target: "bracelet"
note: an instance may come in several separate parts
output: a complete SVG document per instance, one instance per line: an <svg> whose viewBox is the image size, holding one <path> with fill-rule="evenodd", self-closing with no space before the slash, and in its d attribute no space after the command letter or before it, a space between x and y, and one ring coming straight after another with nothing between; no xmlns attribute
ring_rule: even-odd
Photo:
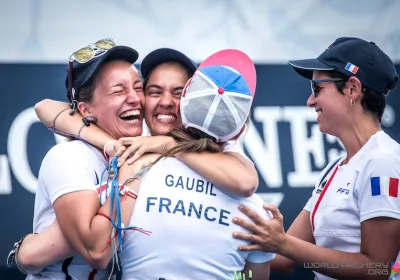
<svg viewBox="0 0 400 280"><path fill-rule="evenodd" d="M54 125L56 125L56 121L57 119L61 114L62 113L67 110L71 108L66 108L64 109L57 114L53 121L53 125L52 129L55 130L56 130L56 126Z"/></svg>
<svg viewBox="0 0 400 280"><path fill-rule="evenodd" d="M124 185L123 185L121 186L120 187L120 195L124 196L126 195L134 199L137 199L138 194L134 191L128 187Z"/></svg>
<svg viewBox="0 0 400 280"><path fill-rule="evenodd" d="M137 173L131 177L126 180L123 184L124 185L125 185L135 180L139 180L142 175L148 170L150 169L150 166L148 166L142 169Z"/></svg>

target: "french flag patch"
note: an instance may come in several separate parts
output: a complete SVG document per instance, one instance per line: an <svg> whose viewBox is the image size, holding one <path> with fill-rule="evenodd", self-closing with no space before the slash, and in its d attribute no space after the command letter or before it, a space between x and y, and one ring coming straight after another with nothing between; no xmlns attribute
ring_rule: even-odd
<svg viewBox="0 0 400 280"><path fill-rule="evenodd" d="M372 196L376 196L383 195L394 197L398 197L399 187L399 180L398 178L386 177L372 177L370 178L371 186L371 192Z"/></svg>
<svg viewBox="0 0 400 280"><path fill-rule="evenodd" d="M359 67L355 65L350 63L349 61L344 69L354 74L356 74L359 68Z"/></svg>

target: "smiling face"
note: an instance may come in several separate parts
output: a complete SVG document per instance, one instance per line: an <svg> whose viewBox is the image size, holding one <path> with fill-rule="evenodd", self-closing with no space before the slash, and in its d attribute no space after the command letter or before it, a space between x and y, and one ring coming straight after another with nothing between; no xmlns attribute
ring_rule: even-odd
<svg viewBox="0 0 400 280"><path fill-rule="evenodd" d="M145 117L146 123L152 135L163 135L173 130L181 121L180 117L177 113L183 88L190 77L185 68L179 64L174 62L169 62L158 65L151 73L147 82L145 90Z"/></svg>
<svg viewBox="0 0 400 280"><path fill-rule="evenodd" d="M94 86L93 99L88 103L79 102L78 107L83 116L91 115L97 117L97 125L117 140L119 137L139 136L142 134L142 127L144 95L142 87L142 83L136 69L129 63L125 61L112 61L103 65L94 80Z"/></svg>
<svg viewBox="0 0 400 280"><path fill-rule="evenodd" d="M343 126L346 126L348 121L351 108L349 104L351 98L346 94L341 93L337 88L333 81L315 83L316 98L312 93L307 101L307 106L314 108L317 113L317 119L321 132L333 135L338 135ZM314 71L313 76L313 80L320 80L331 79L331 77L328 73L320 71Z"/></svg>

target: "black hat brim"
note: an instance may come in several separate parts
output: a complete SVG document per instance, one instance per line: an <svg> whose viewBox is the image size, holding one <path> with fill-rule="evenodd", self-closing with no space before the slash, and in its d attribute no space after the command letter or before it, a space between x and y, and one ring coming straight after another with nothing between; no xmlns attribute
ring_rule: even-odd
<svg viewBox="0 0 400 280"><path fill-rule="evenodd" d="M101 56L99 60L92 64L88 69L87 73L85 77L82 81L80 85L80 87L84 86L90 81L91 81L101 66L106 62L110 61L119 60L126 61L133 64L137 61L139 55L137 51L129 47L125 46L115 46L109 50L103 55Z"/></svg>
<svg viewBox="0 0 400 280"><path fill-rule="evenodd" d="M293 67L294 70L301 76L310 80L312 79L313 71L331 71L335 69L326 64L318 59L306 59L304 60L296 60L288 61L288 64Z"/></svg>
<svg viewBox="0 0 400 280"><path fill-rule="evenodd" d="M101 66L106 62L114 60L121 60L126 61L133 64L138 60L139 55L137 51L129 47L125 46L115 46L98 58L95 58L90 61L86 62L88 67L85 70L86 74L84 77L80 77L79 80L74 80L74 86L76 90L87 85L93 78ZM68 75L67 75L65 83L67 90L68 88ZM80 63L74 60L74 64L73 68L75 68L75 64L79 64ZM70 99L70 96L67 97Z"/></svg>

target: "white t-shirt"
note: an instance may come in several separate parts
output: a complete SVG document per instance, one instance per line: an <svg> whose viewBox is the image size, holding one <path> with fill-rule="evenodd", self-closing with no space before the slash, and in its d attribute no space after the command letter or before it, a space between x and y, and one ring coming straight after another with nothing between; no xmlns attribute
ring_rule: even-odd
<svg viewBox="0 0 400 280"><path fill-rule="evenodd" d="M136 231L126 231L124 239L123 248L120 254L123 271L123 279L182 279L233 279L234 271L239 272L243 269L246 261L257 263L268 262L274 258L275 254L257 251L251 252L242 252L237 249L240 244L246 244L245 241L234 239L231 234L235 231L246 231L232 222L232 217L237 216L249 219L238 210L239 204L245 204L254 209L267 220L271 218L262 207L263 201L257 194L247 199L222 193L214 186L183 163L174 158L166 158L156 164L142 177L141 187L130 222L130 226L136 226L152 232L149 237ZM230 152L232 147L227 147Z"/></svg>
<svg viewBox="0 0 400 280"><path fill-rule="evenodd" d="M243 149L242 149L237 141L231 140L232 141L227 141L224 148L223 153L229 153L227 152L236 153L242 156L249 161L254 165L250 158L249 159L245 153L244 153Z"/></svg>
<svg viewBox="0 0 400 280"><path fill-rule="evenodd" d="M359 253L361 242L361 223L366 220L378 217L388 217L400 220L400 192L399 188L400 168L400 145L382 130L373 135L357 154L346 165L338 166L336 173L328 187L312 219L312 214L320 195L337 167L346 157L346 154L332 161L321 173L321 178L317 181L312 196L307 203L304 209L310 212L311 225L314 220L314 237L317 245L322 247L349 252ZM332 278L316 273L315 279L324 280ZM319 184L323 175L334 165L321 184Z"/></svg>
<svg viewBox="0 0 400 280"><path fill-rule="evenodd" d="M43 160L39 173L38 182L35 198L34 218L33 223L33 230L36 234L41 232L53 223L56 217L54 212L53 203L62 195L77 191L88 190L96 191L98 183L107 163L100 151L93 147L81 141L74 141L61 143L55 146L48 152ZM93 268L86 264L80 255L75 255L68 267L68 272L72 279L87 279ZM63 261L53 265L46 267L38 275L30 275L26 278L30 280L37 279L59 279L65 280L66 275L62 270ZM110 268L104 270L100 270L95 273L94 279L108 279L111 272Z"/></svg>

